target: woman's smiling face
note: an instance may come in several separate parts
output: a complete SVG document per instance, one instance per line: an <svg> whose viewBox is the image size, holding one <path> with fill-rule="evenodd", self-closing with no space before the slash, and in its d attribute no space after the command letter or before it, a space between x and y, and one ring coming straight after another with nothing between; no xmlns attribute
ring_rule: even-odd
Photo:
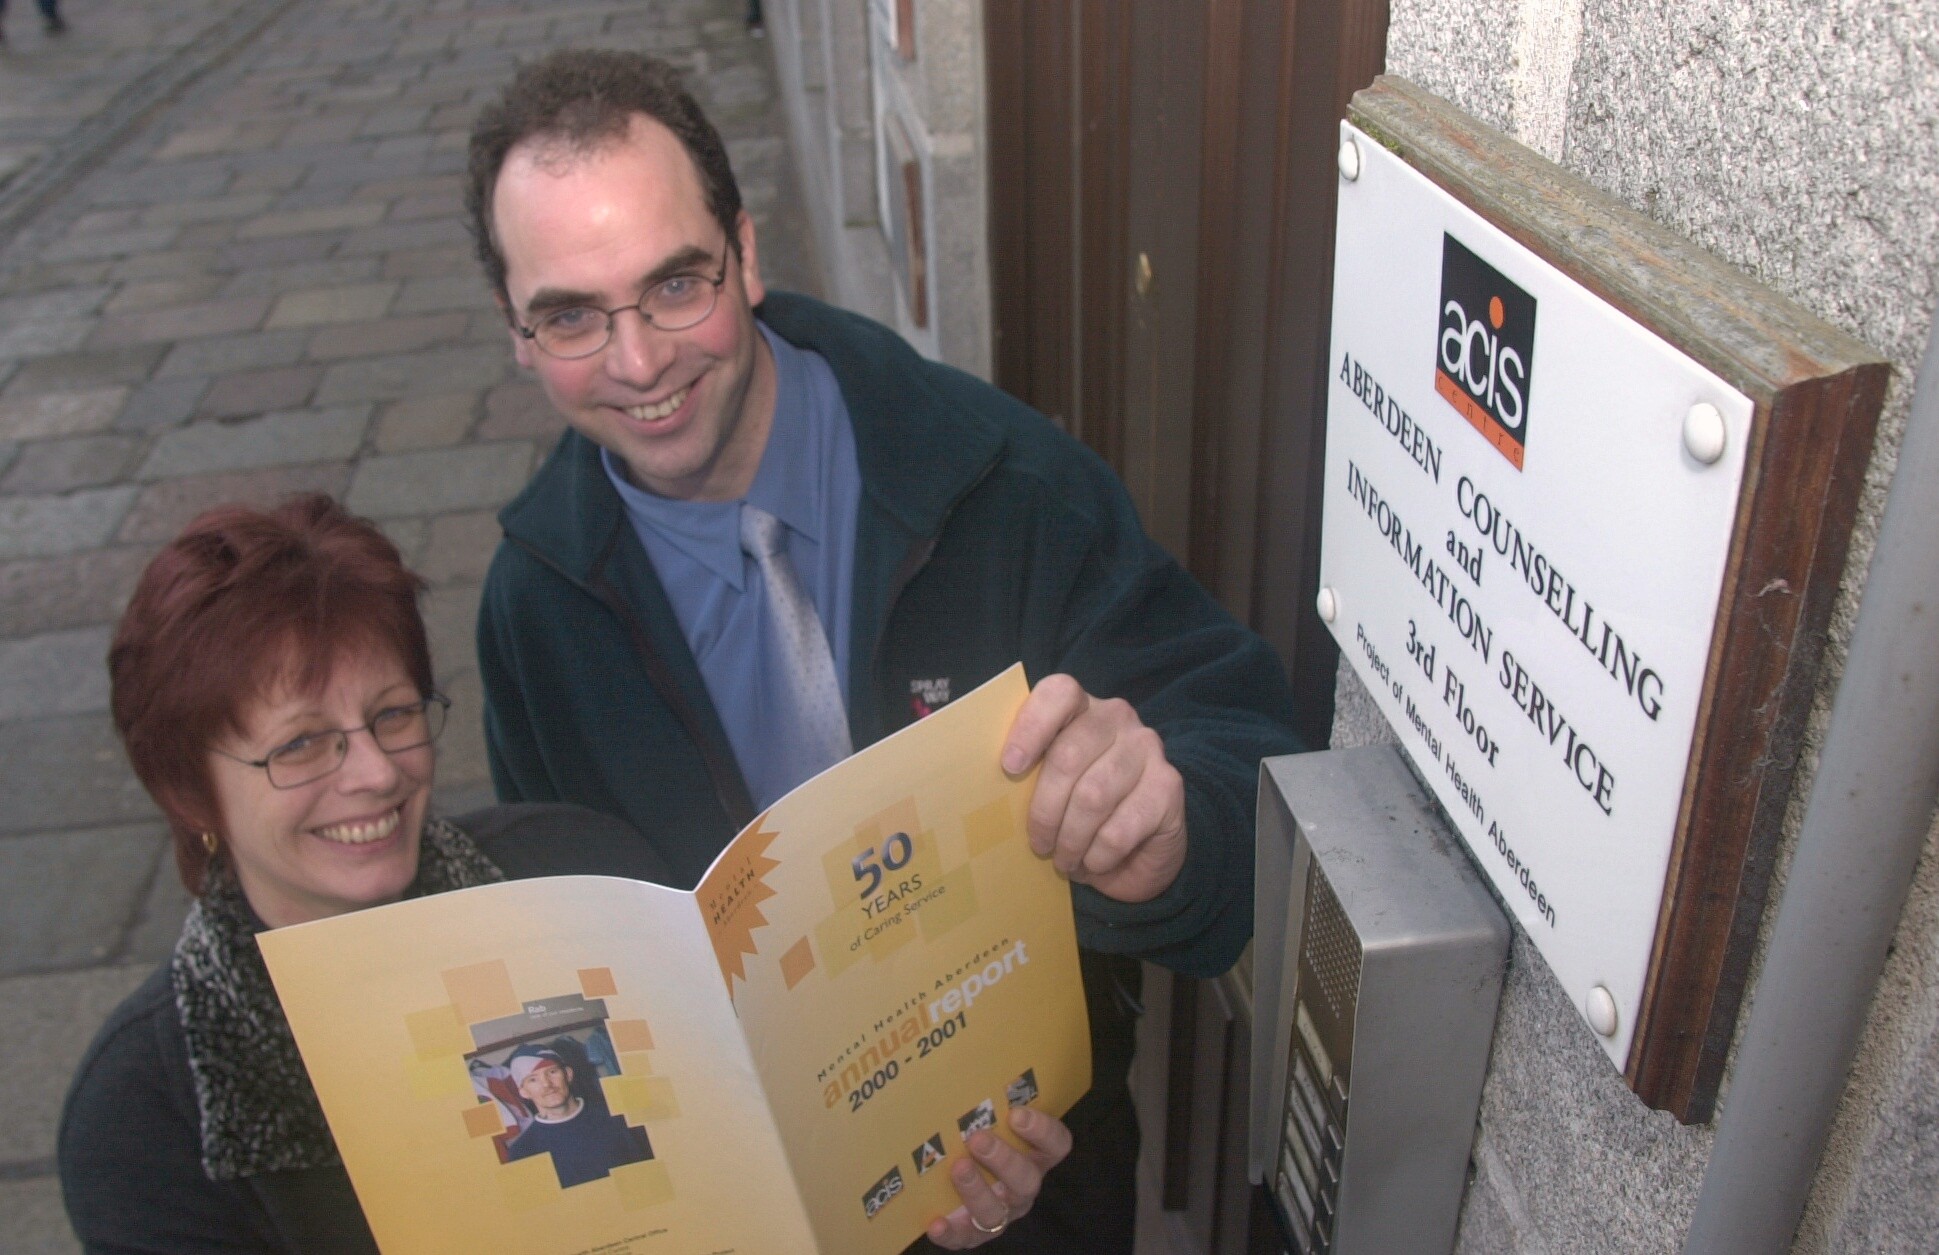
<svg viewBox="0 0 1939 1255"><path fill-rule="evenodd" d="M339 661L316 693L295 693L281 683L243 708L238 735L224 739L210 755L210 769L220 816L221 851L235 868L246 897L264 923L280 928L397 900L416 875L420 839L435 767L435 749L429 744L391 754L381 749L365 726L385 710L417 702L424 697L396 657L353 654ZM235 759L261 760L297 738L352 728L342 765L318 779L291 789L274 788L265 770Z"/></svg>

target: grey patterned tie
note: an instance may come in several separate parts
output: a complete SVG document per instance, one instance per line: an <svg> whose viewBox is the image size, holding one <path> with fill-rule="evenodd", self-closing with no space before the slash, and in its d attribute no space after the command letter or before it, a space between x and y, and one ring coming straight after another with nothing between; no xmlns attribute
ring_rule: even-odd
<svg viewBox="0 0 1939 1255"><path fill-rule="evenodd" d="M813 750L808 757L817 764L803 779L847 757L852 749L844 705L829 644L815 608L784 550L785 528L779 519L750 503L741 504L741 539L744 550L756 561L765 583L776 658L780 664L798 725L795 730L803 749Z"/></svg>

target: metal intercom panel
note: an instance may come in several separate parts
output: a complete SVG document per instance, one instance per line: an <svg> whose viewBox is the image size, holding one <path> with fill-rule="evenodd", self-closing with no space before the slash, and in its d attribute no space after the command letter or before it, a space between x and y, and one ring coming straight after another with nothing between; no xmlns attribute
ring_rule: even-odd
<svg viewBox="0 0 1939 1255"><path fill-rule="evenodd" d="M1263 763L1258 816L1250 1173L1271 1192L1299 1255L1428 1255L1452 1250L1508 946L1508 922L1396 747L1381 746L1271 759Z"/></svg>

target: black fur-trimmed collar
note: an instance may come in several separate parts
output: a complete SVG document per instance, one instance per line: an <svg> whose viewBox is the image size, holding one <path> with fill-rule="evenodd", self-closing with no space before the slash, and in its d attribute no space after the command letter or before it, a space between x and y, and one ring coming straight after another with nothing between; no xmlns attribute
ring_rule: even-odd
<svg viewBox="0 0 1939 1255"><path fill-rule="evenodd" d="M202 897L191 907L171 960L171 975L200 1114L204 1167L211 1180L224 1180L335 1164L341 1161L254 938L266 928L249 905L232 871L223 863L212 869ZM503 875L462 831L440 818L427 820L420 845L418 874L404 896L415 897L502 880Z"/></svg>

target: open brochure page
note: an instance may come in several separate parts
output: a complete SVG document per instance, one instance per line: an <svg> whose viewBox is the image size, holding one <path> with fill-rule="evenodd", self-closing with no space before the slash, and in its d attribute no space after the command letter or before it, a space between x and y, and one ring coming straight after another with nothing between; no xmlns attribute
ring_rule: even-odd
<svg viewBox="0 0 1939 1255"><path fill-rule="evenodd" d="M1061 1116L1090 1085L1089 1041L1068 883L1029 849L1023 822L1036 775L1012 781L999 768L1001 746L1029 689L1019 666L797 788L729 846L695 891L822 1252L885 1255L902 1250L930 1220L960 1204L943 1166L964 1152L964 1137L987 1126L1008 1137L1006 1108L1029 1104Z"/></svg>
<svg viewBox="0 0 1939 1255"><path fill-rule="evenodd" d="M259 944L370 1227L386 1255L489 1251L506 1255L764 1255L809 1251L893 1255L959 1202L945 1167L981 1127L1008 1137L1007 1108L1028 1104L1059 1116L1090 1086L1089 1040L1068 884L1028 847L1023 821L1035 775L1012 781L999 770L1000 747L1028 689L1020 666L797 788L730 843L693 893L609 877L561 877L503 883L413 900L263 934Z"/></svg>
<svg viewBox="0 0 1939 1255"><path fill-rule="evenodd" d="M504 882L262 934L261 944L296 1039L371 1228L386 1255L493 1252L509 1255L767 1254L814 1249L791 1178L691 894L648 884L594 876Z"/></svg>

